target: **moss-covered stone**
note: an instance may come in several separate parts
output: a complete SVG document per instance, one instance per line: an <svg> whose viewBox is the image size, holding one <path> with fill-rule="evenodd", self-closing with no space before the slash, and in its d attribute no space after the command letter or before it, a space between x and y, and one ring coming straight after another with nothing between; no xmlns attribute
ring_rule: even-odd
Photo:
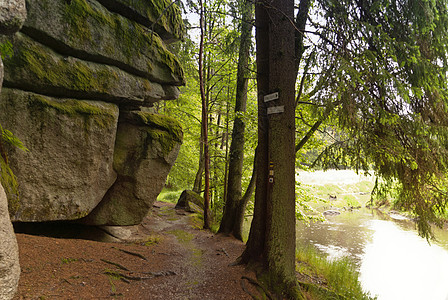
<svg viewBox="0 0 448 300"><path fill-rule="evenodd" d="M146 1L132 0L99 0L102 4L111 10L122 14L154 30L167 42L171 42L177 40L182 39L186 31L183 21L182 21L180 8L176 4L166 0L150 0Z"/></svg>
<svg viewBox="0 0 448 300"><path fill-rule="evenodd" d="M167 156L171 152L175 145L182 142L183 137L183 133L181 125L177 120L171 117L158 114L140 111L135 112L131 112L133 121L134 119L137 124L143 125L148 135L152 141L156 141L160 146L161 156Z"/></svg>
<svg viewBox="0 0 448 300"><path fill-rule="evenodd" d="M200 195L193 191L189 190L184 190L180 196L178 201L176 205L176 209L183 209L190 212L201 214L203 214L204 204L204 200Z"/></svg>
<svg viewBox="0 0 448 300"><path fill-rule="evenodd" d="M40 41L44 42L58 51L67 55L76 56L99 62L115 65L136 75L142 76L152 81L164 84L180 85L184 84L183 72L178 60L172 53L168 51L158 35L150 32L142 26L119 15L111 13L96 1L90 0L73 0L69 1L53 0L27 0L29 15L24 27L23 32Z"/></svg>
<svg viewBox="0 0 448 300"><path fill-rule="evenodd" d="M101 202L92 213L83 220L86 224L95 225L132 225L139 224L147 214L165 184L166 178L177 156L182 139L182 131L178 122L170 117L137 111L126 113L122 112L117 132L114 156L114 168L118 175L117 180Z"/></svg>
<svg viewBox="0 0 448 300"><path fill-rule="evenodd" d="M17 34L11 39L14 49L14 56L5 59L5 80L4 85L8 87L16 87L44 94L64 97L68 96L87 99L102 100L124 104L128 104L133 107L143 105L151 106L153 102L171 97L160 84L151 82L146 79L132 75L118 68L89 62L71 57L63 57L50 49L36 42L22 34Z"/></svg>
<svg viewBox="0 0 448 300"><path fill-rule="evenodd" d="M12 34L18 31L22 26L26 18L27 14L26 6L25 4L25 0L17 0L13 1L9 0L10 1L0 1L0 34L4 34L7 35Z"/></svg>
<svg viewBox="0 0 448 300"><path fill-rule="evenodd" d="M85 120L90 119L100 128L108 128L115 125L117 121L116 117L117 115L116 110L111 107L99 107L88 102L70 99L63 99L56 101L51 100L50 98L35 94L35 96L30 98L29 107L41 111L48 109L57 111L59 113L74 117L79 116L84 116ZM84 123L88 125L88 122Z"/></svg>
<svg viewBox="0 0 448 300"><path fill-rule="evenodd" d="M49 97L33 93L12 89L2 88L0 104L0 123L13 132L28 147L29 153L13 148L8 150L10 166L17 179L20 196L16 211L11 211L13 220L26 222L35 221L74 220L84 217L96 207L116 179L116 174L113 169L113 151L119 111L116 105L109 103Z"/></svg>

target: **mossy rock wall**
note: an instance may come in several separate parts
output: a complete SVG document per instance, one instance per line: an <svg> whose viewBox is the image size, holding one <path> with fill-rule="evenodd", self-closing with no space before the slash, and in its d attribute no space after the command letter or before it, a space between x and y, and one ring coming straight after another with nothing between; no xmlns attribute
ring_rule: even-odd
<svg viewBox="0 0 448 300"><path fill-rule="evenodd" d="M58 51L67 55L72 55L121 67L131 73L139 75L148 79L162 84L181 85L183 81L183 73L179 62L175 56L167 50L158 34L141 25L118 14L110 12L98 2L87 0L73 0L69 1L51 0L27 0L29 12L27 20L22 31L35 39L43 41ZM147 5L150 1L138 1Z"/></svg>
<svg viewBox="0 0 448 300"><path fill-rule="evenodd" d="M118 178L103 200L88 217L83 220L86 224L103 225L132 225L139 224L144 218L163 187L167 176L177 156L182 139L182 132L179 122L169 117L141 111L137 112L131 112L121 117L125 120L119 123L114 156L114 168L118 174ZM154 124L149 128L148 123Z"/></svg>
<svg viewBox="0 0 448 300"><path fill-rule="evenodd" d="M106 101L132 107L151 106L154 102L164 99L169 99L177 96L174 89L165 89L162 85L150 81L144 78L132 75L116 67L87 61L72 57L65 57L55 52L49 48L31 39L25 35L18 33L12 39L14 47L14 55L5 59L4 63L7 69L4 79L4 87L11 87L47 95L62 97L73 97Z"/></svg>
<svg viewBox="0 0 448 300"><path fill-rule="evenodd" d="M182 129L176 121L160 115L147 113L156 101L176 99L179 94L178 86L185 84L180 61L164 45L180 39L184 31L179 8L167 0L118 1L82 0L26 0L28 18L19 33L0 39L1 43L11 43L13 55L5 57L4 89L0 99L0 124L18 137L30 151L8 149L10 166L17 179L17 192L8 198L13 221L23 221L88 220L89 224L104 225L126 225L139 223L147 213L163 186L169 171L175 160L182 140Z"/></svg>

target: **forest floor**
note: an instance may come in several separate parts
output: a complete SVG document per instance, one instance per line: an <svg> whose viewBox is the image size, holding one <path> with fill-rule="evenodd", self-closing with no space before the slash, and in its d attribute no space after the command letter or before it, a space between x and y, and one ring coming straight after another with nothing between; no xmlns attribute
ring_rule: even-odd
<svg viewBox="0 0 448 300"><path fill-rule="evenodd" d="M230 266L244 250L244 244L232 238L215 234L201 229L196 219L188 213L175 210L173 204L156 202L151 212L140 225L132 227L125 241L117 242L100 242L76 238L59 238L17 233L20 261L22 271L17 294L14 299L197 299L252 299L243 289L241 284L242 276L255 278L254 274L248 271L242 266Z"/></svg>

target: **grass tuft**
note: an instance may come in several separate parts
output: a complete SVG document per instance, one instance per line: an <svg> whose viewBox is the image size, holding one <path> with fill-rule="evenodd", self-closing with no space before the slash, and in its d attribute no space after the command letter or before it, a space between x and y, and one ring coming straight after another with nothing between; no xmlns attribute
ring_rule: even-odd
<svg viewBox="0 0 448 300"><path fill-rule="evenodd" d="M299 280L307 283L316 285L329 290L348 299L360 300L367 299L365 300L372 299L369 294L364 292L358 279L359 275L353 264L348 258L344 258L336 260L329 260L312 247L308 246L306 247L298 248L296 255L296 269L299 274Z"/></svg>

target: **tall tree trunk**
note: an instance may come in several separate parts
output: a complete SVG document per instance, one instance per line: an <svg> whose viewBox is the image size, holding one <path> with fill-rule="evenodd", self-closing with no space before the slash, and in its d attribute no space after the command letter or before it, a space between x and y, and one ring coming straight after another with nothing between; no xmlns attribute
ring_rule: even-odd
<svg viewBox="0 0 448 300"><path fill-rule="evenodd" d="M258 2L255 6L256 47L257 80L258 98L258 145L257 154L255 160L257 174L256 179L255 201L254 212L249 235L245 250L240 258L241 262L246 264L261 263L264 254L266 226L265 228L268 178L268 166L269 162L268 155L268 129L267 106L263 99L264 95L268 94L269 90L269 36L268 32L269 16L262 2Z"/></svg>
<svg viewBox="0 0 448 300"><path fill-rule="evenodd" d="M295 91L296 65L295 44L290 42L294 39L294 28L291 23L294 17L294 1L289 0L258 1L256 6L257 46L257 62L258 72L257 77L259 92L259 138L260 156L257 160L257 167L258 173L254 217L246 251L242 256L243 261L250 263L261 263L263 276L269 288L279 296L294 299L303 299L295 275L295 150ZM268 102L269 108L279 113L268 113L263 96L274 92L280 93L278 99Z"/></svg>
<svg viewBox="0 0 448 300"><path fill-rule="evenodd" d="M209 147L208 140L208 120L207 103L205 93L203 70L203 60L204 38L204 6L202 0L199 1L200 11L200 24L201 34L200 38L199 59L199 69L200 89L202 104L202 132L203 138L204 164L205 175L204 198L204 229L210 229L210 191L209 193L210 185L210 177L209 179L210 169Z"/></svg>
<svg viewBox="0 0 448 300"><path fill-rule="evenodd" d="M241 33L237 77L236 98L235 109L236 117L234 121L229 159L229 171L227 187L227 196L225 200L224 214L221 222L219 232L223 233L232 234L238 239L242 240L242 228L244 212L247 203L242 200L242 180L244 153L244 148L245 138L244 136L245 126L243 119L237 114L246 112L247 102L247 92L248 88L249 72L248 68L250 56L250 49L252 42L252 24L254 6L251 0L246 0L242 7Z"/></svg>

